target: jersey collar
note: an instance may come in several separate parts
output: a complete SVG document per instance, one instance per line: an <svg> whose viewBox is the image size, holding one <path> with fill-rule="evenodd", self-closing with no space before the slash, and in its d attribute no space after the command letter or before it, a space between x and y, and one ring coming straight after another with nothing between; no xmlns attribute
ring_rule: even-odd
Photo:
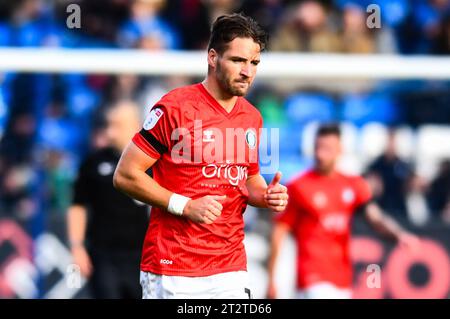
<svg viewBox="0 0 450 319"><path fill-rule="evenodd" d="M206 89L202 83L198 83L197 86L198 88L202 93L205 97L216 110L221 113L228 118L231 118L238 111L240 104L240 97L237 98L235 105L234 105L232 110L228 113L223 106L221 106L218 102Z"/></svg>

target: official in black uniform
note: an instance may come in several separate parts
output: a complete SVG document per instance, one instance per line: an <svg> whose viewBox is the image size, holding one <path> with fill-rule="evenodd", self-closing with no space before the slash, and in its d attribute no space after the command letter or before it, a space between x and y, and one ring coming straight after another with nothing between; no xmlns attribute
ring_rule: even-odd
<svg viewBox="0 0 450 319"><path fill-rule="evenodd" d="M122 150L127 144L140 125L138 108L132 102L120 102L109 110L106 115L107 124L106 135L110 146L96 151L85 159L80 168L78 177L75 183L73 203L69 209L67 217L68 235L69 242L74 261L79 267L82 275L89 279L89 284L93 298L106 298L110 299L127 298L141 298L141 288L139 284L139 267L142 244L148 224L148 217L149 207L117 191L113 186L113 175Z"/></svg>

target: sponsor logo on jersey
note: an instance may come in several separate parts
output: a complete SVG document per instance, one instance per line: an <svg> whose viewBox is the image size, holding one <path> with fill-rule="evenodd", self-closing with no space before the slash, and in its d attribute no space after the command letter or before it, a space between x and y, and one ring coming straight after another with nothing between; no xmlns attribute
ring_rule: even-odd
<svg viewBox="0 0 450 319"><path fill-rule="evenodd" d="M343 234L347 232L349 223L349 217L345 213L335 212L336 213L331 213L324 215L326 216L321 217L321 223L323 228L328 231L337 234Z"/></svg>
<svg viewBox="0 0 450 319"><path fill-rule="evenodd" d="M208 164L202 168L202 173L204 177L208 179L215 178L219 178L219 179L223 178L227 180L231 185L235 186L239 185L239 182L247 179L248 176L247 167L233 164Z"/></svg>

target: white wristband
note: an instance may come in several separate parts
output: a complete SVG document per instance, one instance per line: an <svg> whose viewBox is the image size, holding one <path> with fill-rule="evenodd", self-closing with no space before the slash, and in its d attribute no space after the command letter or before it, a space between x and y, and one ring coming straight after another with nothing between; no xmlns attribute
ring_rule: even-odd
<svg viewBox="0 0 450 319"><path fill-rule="evenodd" d="M170 198L169 203L167 210L171 213L175 215L180 216L183 214L184 207L185 207L190 198L174 193L173 193Z"/></svg>

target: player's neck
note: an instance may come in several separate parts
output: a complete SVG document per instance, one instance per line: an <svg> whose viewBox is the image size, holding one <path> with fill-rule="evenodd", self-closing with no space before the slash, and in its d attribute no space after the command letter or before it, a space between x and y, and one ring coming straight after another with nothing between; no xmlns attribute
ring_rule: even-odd
<svg viewBox="0 0 450 319"><path fill-rule="evenodd" d="M331 177L335 175L336 171L336 169L335 168L325 169L318 167L320 166L315 166L314 169L315 173L322 176Z"/></svg>
<svg viewBox="0 0 450 319"><path fill-rule="evenodd" d="M211 96L229 113L232 111L236 103L238 97L237 96L233 96L226 93L222 90L217 82L212 79L208 78L206 78L202 83L202 84Z"/></svg>

